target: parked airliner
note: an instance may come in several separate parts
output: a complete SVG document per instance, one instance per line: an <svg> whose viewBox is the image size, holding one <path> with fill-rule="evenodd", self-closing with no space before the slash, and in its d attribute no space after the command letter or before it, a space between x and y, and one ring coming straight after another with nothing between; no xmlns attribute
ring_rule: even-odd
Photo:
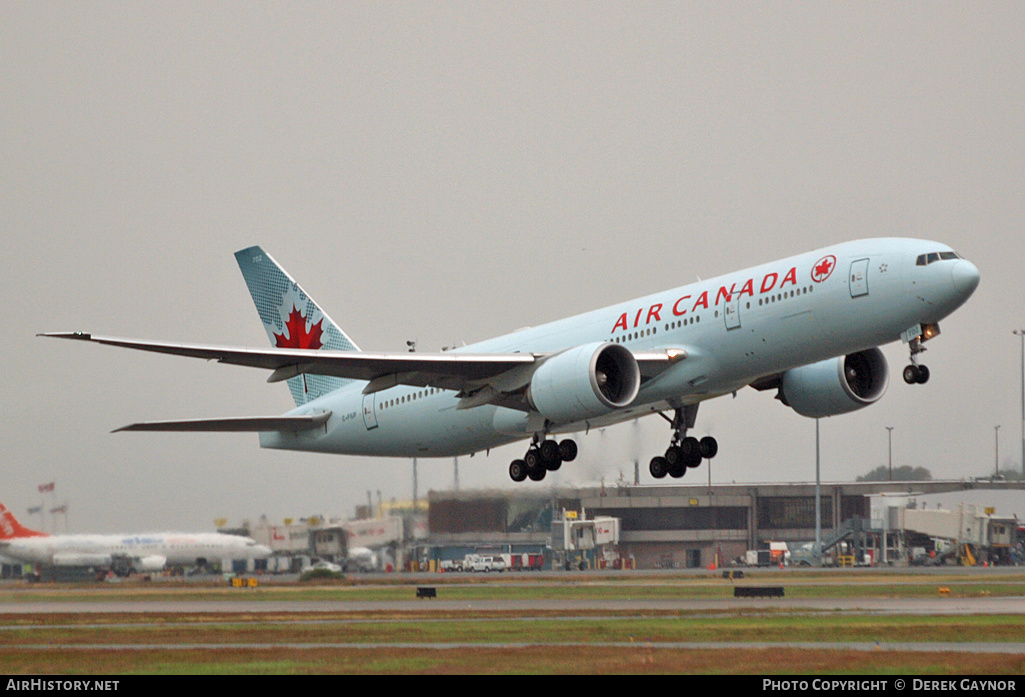
<svg viewBox="0 0 1025 697"><path fill-rule="evenodd" d="M528 438L531 442L524 456L508 466L513 481L538 480L577 456L575 440L553 438L658 413L671 425L668 450L651 459L649 470L653 477L678 477L718 452L716 439L690 437L700 402L748 387L775 391L781 403L810 418L848 413L876 402L888 387L888 366L878 346L900 340L909 345L910 360L902 375L908 384L925 384L930 372L919 360L925 342L939 334L939 322L967 301L979 283L979 269L945 244L915 239L881 238L846 242L563 319L449 351L434 353L364 352L338 327L272 257L256 246L235 255L273 348L266 350L124 339L71 331L44 335L206 359L270 370L269 382L287 381L297 407L285 415L141 422L117 430L150 431L259 431L261 447L343 454L403 457L448 457L468 454Z"/></svg>
<svg viewBox="0 0 1025 697"><path fill-rule="evenodd" d="M142 573L157 572L168 566L203 566L210 562L223 560L260 559L270 556L271 550L247 537L217 533L195 533L161 532L155 533L51 535L24 527L4 505L0 503L0 555L25 563L63 567L91 567L125 574L131 571Z"/></svg>

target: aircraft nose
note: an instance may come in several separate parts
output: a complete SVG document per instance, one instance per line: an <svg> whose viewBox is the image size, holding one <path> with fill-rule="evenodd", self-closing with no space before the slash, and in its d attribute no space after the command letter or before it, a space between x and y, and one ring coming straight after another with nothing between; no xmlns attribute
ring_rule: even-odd
<svg viewBox="0 0 1025 697"><path fill-rule="evenodd" d="M964 259L960 259L953 265L952 272L952 280L955 287L965 298L972 294L977 287L980 281L980 274L978 268L971 262Z"/></svg>

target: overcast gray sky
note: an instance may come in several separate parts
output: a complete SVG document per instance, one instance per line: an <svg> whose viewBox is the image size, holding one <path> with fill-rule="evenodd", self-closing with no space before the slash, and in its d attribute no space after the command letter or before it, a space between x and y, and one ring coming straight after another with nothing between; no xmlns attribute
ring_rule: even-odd
<svg viewBox="0 0 1025 697"><path fill-rule="evenodd" d="M411 461L262 451L254 435L119 433L109 430L136 420L282 413L292 405L285 385L267 385L265 372L35 337L39 331L74 330L143 338L261 346L267 341L232 254L255 243L272 253L364 350L402 350L414 338L423 351L472 341L858 236L905 235L946 242L979 265L983 282L968 304L947 321L923 358L933 373L926 387L907 387L899 378L907 347L884 347L893 374L888 394L872 408L822 421L824 478L844 481L887 461L887 426L893 426L893 464L927 465L938 478L983 476L994 470L994 427L999 424L1001 466L1021 468L1020 343L1011 330L1025 326L1022 234L1025 203L1025 3L475 2L395 3L26 2L0 2L0 249L4 275L0 499L18 513L41 499L36 485L55 480L55 502L69 502L71 530L209 529L214 519L348 514L367 497L410 498ZM797 416L766 393L747 391L702 405L697 428L720 439L712 481L806 481L814 476L814 421ZM581 457L539 485L611 482L665 448L670 431L658 416L581 438ZM518 445L459 460L462 487L508 487L507 463L524 449ZM420 493L452 485L452 460L420 460Z"/></svg>

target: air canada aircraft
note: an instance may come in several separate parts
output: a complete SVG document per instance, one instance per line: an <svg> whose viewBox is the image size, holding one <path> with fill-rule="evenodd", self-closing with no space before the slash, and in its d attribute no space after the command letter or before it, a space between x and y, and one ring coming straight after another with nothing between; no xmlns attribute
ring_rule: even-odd
<svg viewBox="0 0 1025 697"><path fill-rule="evenodd" d="M131 431L259 431L261 447L340 454L403 457L449 457L469 454L521 440L531 440L523 458L512 460L508 472L513 481L539 480L577 456L576 440L555 438L654 414L661 415L671 427L668 448L649 461L652 477L679 477L719 451L715 438L691 436L700 402L748 387L775 391L779 401L803 416L817 418L850 412L876 402L887 388L889 371L879 345L902 340L911 353L902 377L909 384L925 384L930 372L919 360L925 343L939 334L939 322L968 300L980 281L977 267L944 244L914 239L880 238L847 242L658 293L448 351L434 352L362 352L270 255L255 246L235 254L272 347L268 350L124 339L71 331L43 335L204 359L270 370L269 382L287 381L297 407L285 415L141 422L116 429Z"/></svg>
<svg viewBox="0 0 1025 697"><path fill-rule="evenodd" d="M0 503L0 555L26 563L63 567L93 567L126 575L132 571L143 573L160 571L167 566L201 566L224 559L258 559L268 557L271 550L248 537L218 533L190 533L168 532L156 533L51 535L24 527L4 505Z"/></svg>

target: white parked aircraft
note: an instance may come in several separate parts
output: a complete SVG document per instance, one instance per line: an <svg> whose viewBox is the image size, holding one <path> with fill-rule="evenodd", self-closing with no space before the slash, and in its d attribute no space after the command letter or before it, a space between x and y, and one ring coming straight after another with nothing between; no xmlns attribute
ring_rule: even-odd
<svg viewBox="0 0 1025 697"><path fill-rule="evenodd" d="M344 454L407 457L447 457L468 454L524 439L532 439L526 454L509 465L512 480L539 479L577 456L576 442L553 437L660 413L671 425L669 449L650 460L653 477L678 477L718 451L716 439L687 437L701 401L749 387L777 390L778 400L808 418L837 415L877 402L888 385L888 368L879 345L900 340L910 345L910 363L902 373L908 384L925 383L930 372L918 361L924 342L939 334L939 322L967 300L979 283L979 269L945 245L916 239L880 238L847 242L440 353L363 353L267 252L255 246L235 254L273 348L266 350L121 339L76 332L47 335L268 369L270 382L287 380L297 407L283 416L202 419L137 423L117 430L156 431L259 431L261 447Z"/></svg>
<svg viewBox="0 0 1025 697"><path fill-rule="evenodd" d="M217 533L188 533L170 532L96 535L90 534L53 535L25 528L4 505L0 503L0 555L26 563L63 567L91 567L125 573L132 571L143 573L160 571L167 566L201 566L224 559L261 559L270 555L271 550L247 537Z"/></svg>

